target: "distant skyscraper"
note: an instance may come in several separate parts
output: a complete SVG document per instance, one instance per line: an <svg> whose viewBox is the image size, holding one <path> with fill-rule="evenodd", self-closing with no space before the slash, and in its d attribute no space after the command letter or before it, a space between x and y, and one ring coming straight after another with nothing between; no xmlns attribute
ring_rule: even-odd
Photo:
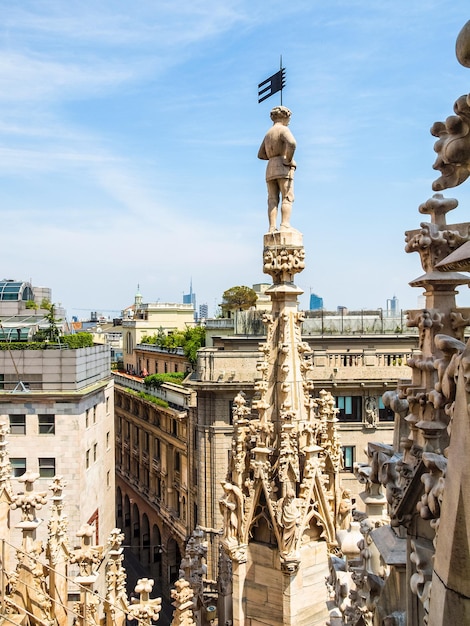
<svg viewBox="0 0 470 626"><path fill-rule="evenodd" d="M208 317L208 304L206 303L199 305L199 319L207 319Z"/></svg>
<svg viewBox="0 0 470 626"><path fill-rule="evenodd" d="M310 295L310 310L319 310L323 309L323 298L322 298L316 294L312 293Z"/></svg>
<svg viewBox="0 0 470 626"><path fill-rule="evenodd" d="M392 299L387 299L387 315L392 317L397 315L399 311L399 304L398 300L395 295Z"/></svg>
<svg viewBox="0 0 470 626"><path fill-rule="evenodd" d="M183 294L183 304L192 304L195 310L196 308L196 295L192 290L192 280L191 278L190 286L190 290L189 294Z"/></svg>

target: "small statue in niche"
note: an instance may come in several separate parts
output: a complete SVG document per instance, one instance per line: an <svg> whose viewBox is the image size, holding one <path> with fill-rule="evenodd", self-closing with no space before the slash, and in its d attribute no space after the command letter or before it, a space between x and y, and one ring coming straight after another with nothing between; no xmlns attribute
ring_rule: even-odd
<svg viewBox="0 0 470 626"><path fill-rule="evenodd" d="M365 399L365 424L366 428L375 428L378 421L378 412L377 401L375 397L370 397L370 396Z"/></svg>
<svg viewBox="0 0 470 626"><path fill-rule="evenodd" d="M219 505L224 521L223 536L226 541L230 543L240 543L243 539L243 495L240 488L228 482L222 483L224 491L224 496L219 501Z"/></svg>
<svg viewBox="0 0 470 626"><path fill-rule="evenodd" d="M297 529L300 519L300 512L296 500L294 491L290 488L289 488L285 496L278 502L277 518L278 522L283 529L281 540L281 552L287 555L291 554L295 549L295 545L297 537Z"/></svg>

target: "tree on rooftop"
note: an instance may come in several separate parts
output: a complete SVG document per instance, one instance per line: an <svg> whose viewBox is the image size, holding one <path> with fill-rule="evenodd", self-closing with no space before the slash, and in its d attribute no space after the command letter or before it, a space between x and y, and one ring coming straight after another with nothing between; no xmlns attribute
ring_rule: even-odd
<svg viewBox="0 0 470 626"><path fill-rule="evenodd" d="M205 328L202 326L198 326L187 329L184 334L184 343L183 348L185 355L190 363L194 366L197 360L197 352L200 348L205 346Z"/></svg>
<svg viewBox="0 0 470 626"><path fill-rule="evenodd" d="M223 299L222 308L228 310L245 310L254 306L257 300L257 294L252 288L245 286L235 286L223 292Z"/></svg>
<svg viewBox="0 0 470 626"><path fill-rule="evenodd" d="M44 316L49 325L46 329L40 329L34 337L35 341L47 340L55 342L58 341L60 334L60 330L57 324L63 320L60 318L56 318L56 304L50 303L47 299L43 299L40 307L48 312Z"/></svg>

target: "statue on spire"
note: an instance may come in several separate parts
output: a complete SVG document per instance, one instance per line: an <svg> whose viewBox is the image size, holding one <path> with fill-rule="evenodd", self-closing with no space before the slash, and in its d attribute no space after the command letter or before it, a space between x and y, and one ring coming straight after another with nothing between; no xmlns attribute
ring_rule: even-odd
<svg viewBox="0 0 470 626"><path fill-rule="evenodd" d="M258 152L258 159L267 160L266 177L268 196L268 208L269 232L275 232L277 229L276 225L279 201L281 194L281 219L280 230L291 230L290 219L294 197L294 173L296 164L293 158L296 147L296 141L288 127L292 113L286 106L276 106L271 111L270 116L274 125L269 129L265 136Z"/></svg>

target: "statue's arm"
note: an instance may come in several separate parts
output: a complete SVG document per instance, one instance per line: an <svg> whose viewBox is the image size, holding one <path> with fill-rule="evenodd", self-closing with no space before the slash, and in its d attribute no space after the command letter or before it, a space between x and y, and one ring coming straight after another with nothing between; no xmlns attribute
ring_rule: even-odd
<svg viewBox="0 0 470 626"><path fill-rule="evenodd" d="M269 160L269 158L266 153L265 145L265 141L263 140L258 152L258 158L262 160Z"/></svg>
<svg viewBox="0 0 470 626"><path fill-rule="evenodd" d="M285 161L287 165L292 163L295 167L295 163L293 163L293 158L296 148L296 142L294 137L290 131L286 128L284 133L285 151Z"/></svg>

